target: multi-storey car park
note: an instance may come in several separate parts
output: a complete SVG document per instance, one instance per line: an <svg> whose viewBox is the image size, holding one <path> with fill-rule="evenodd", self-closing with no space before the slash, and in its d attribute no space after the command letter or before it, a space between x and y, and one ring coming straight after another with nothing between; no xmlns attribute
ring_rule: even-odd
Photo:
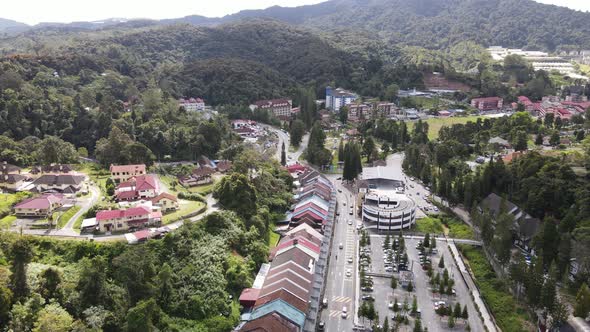
<svg viewBox="0 0 590 332"><path fill-rule="evenodd" d="M415 223L416 215L416 206L415 202L404 194L401 194L395 191L389 190L369 189L364 198L362 209L362 219L367 229L372 229L381 232L398 231L402 229L410 228Z"/></svg>
<svg viewBox="0 0 590 332"><path fill-rule="evenodd" d="M404 182L395 178L393 169L386 167L373 167L363 169L362 179L359 184L359 191L364 194L362 209L362 219L366 228L380 232L387 232L410 228L415 223L416 215L416 203L409 197L404 194L405 187Z"/></svg>

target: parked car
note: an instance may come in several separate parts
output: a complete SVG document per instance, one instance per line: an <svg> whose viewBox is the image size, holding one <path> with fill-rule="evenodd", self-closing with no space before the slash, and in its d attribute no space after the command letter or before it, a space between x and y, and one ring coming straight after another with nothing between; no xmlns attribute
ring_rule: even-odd
<svg viewBox="0 0 590 332"><path fill-rule="evenodd" d="M373 296L369 295L363 295L362 298L362 300L367 301L375 301L375 298Z"/></svg>

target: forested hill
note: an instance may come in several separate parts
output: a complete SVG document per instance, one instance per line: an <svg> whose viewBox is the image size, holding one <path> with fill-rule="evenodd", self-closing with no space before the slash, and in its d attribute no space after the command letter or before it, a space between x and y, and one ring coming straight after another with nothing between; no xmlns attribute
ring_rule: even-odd
<svg viewBox="0 0 590 332"><path fill-rule="evenodd" d="M346 28L358 30L367 30L380 36L385 40L435 49L448 47L462 41L469 40L485 46L498 45L553 50L560 46L574 45L584 49L590 49L590 14L550 5L541 4L531 0L332 0L321 4L291 8L272 7L265 10L245 11L216 20L199 17L188 17L177 20L182 22L211 25L250 17L264 17L277 19L293 24L299 24L323 30Z"/></svg>

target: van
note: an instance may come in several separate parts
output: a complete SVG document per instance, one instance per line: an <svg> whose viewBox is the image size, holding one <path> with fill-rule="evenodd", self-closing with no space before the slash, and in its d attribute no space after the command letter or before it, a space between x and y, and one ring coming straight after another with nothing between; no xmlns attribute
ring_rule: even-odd
<svg viewBox="0 0 590 332"><path fill-rule="evenodd" d="M342 317L344 319L346 319L348 315L347 312L347 308L345 305L342 310L341 318Z"/></svg>

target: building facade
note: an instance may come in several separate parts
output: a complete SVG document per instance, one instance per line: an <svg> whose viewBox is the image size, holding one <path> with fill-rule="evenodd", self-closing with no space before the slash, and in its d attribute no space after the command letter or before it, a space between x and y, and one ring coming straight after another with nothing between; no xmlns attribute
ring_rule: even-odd
<svg viewBox="0 0 590 332"><path fill-rule="evenodd" d="M341 88L334 89L328 86L326 89L326 108L333 111L339 111L341 107L349 105L355 101L358 97L357 95L349 91L345 90Z"/></svg>
<svg viewBox="0 0 590 332"><path fill-rule="evenodd" d="M146 173L146 164L139 164L137 165L111 165L110 168L111 178L117 183L128 181L133 177L147 174Z"/></svg>
<svg viewBox="0 0 590 332"><path fill-rule="evenodd" d="M276 118L283 119L290 119L292 115L292 100L284 98L283 99L263 100L257 101L253 104L249 106L252 111L259 109L266 110L273 114Z"/></svg>
<svg viewBox="0 0 590 332"><path fill-rule="evenodd" d="M203 99L199 98L190 98L188 99L179 99L178 104L179 102L179 107L183 107L187 112L191 112L204 111L205 109L205 103Z"/></svg>
<svg viewBox="0 0 590 332"><path fill-rule="evenodd" d="M503 105L503 99L499 97L488 97L484 98L476 98L471 101L471 106L481 111L499 110L502 109Z"/></svg>
<svg viewBox="0 0 590 332"><path fill-rule="evenodd" d="M158 226L161 222L162 213L158 211L153 212L148 208L144 206L140 206L122 210L105 210L97 212L96 219L100 232L125 231L132 229L137 229L149 226Z"/></svg>

